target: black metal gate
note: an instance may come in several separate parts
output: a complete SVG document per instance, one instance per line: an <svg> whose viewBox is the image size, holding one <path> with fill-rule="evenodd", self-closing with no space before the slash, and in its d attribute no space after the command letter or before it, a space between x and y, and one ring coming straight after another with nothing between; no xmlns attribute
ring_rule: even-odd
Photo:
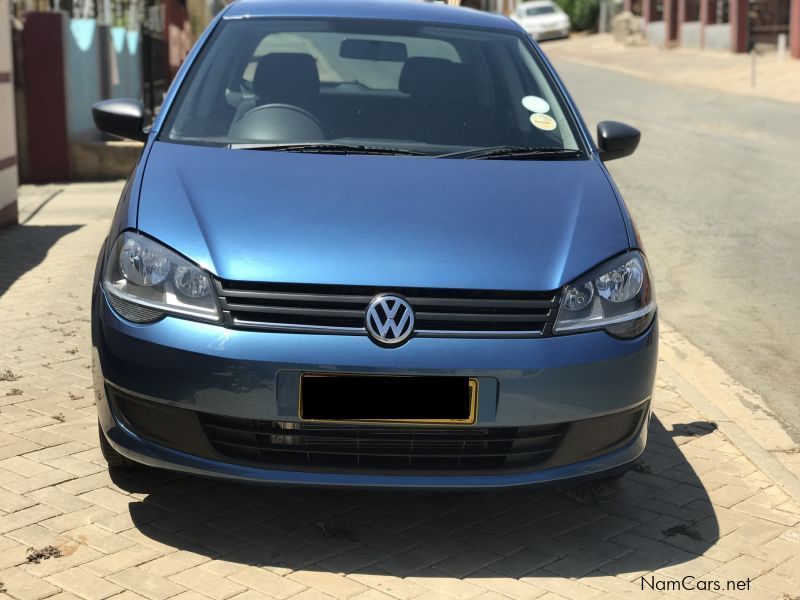
<svg viewBox="0 0 800 600"><path fill-rule="evenodd" d="M749 0L750 43L761 43L776 44L779 33L789 35L789 26L790 0Z"/></svg>
<svg viewBox="0 0 800 600"><path fill-rule="evenodd" d="M161 105L170 81L167 69L168 62L168 49L164 31L164 11L163 4L157 0L148 0L146 4L146 11L141 28L141 35L143 94L143 101L151 119L156 114Z"/></svg>

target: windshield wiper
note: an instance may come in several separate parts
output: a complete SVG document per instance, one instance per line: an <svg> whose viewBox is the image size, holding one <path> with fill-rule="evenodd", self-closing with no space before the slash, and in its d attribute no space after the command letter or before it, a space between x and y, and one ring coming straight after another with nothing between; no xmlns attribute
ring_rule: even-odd
<svg viewBox="0 0 800 600"><path fill-rule="evenodd" d="M274 144L252 143L231 143L228 148L235 149L240 149L270 151L300 152L337 154L392 155L427 156L426 153L398 148L348 144L326 143L280 143Z"/></svg>
<svg viewBox="0 0 800 600"><path fill-rule="evenodd" d="M510 146L500 146L479 148L443 154L436 155L437 158L489 159L502 158L518 158L548 160L549 159L562 159L575 158L582 155L582 151L575 149L568 149L553 147Z"/></svg>

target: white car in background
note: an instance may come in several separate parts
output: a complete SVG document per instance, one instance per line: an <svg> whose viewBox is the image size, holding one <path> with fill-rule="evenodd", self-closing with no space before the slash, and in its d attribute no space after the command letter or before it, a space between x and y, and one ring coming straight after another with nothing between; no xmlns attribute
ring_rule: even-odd
<svg viewBox="0 0 800 600"><path fill-rule="evenodd" d="M567 37L571 30L571 23L568 15L556 4L550 0L533 0L526 2L520 3L513 18L519 24L537 41Z"/></svg>

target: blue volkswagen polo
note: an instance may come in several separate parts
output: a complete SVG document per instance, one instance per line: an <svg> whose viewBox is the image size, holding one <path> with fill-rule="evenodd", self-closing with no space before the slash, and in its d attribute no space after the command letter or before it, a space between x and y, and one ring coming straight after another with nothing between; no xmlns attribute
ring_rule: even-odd
<svg viewBox="0 0 800 600"><path fill-rule="evenodd" d="M111 468L131 468L140 464L217 477L275 484L416 488L495 488L620 475L644 450L657 358L656 306L648 265L629 214L603 163L634 152L640 132L619 122L601 122L595 144L553 68L525 32L505 17L447 6L398 0L239 0L218 15L184 63L149 131L144 129L144 108L135 100L108 100L92 107L99 129L146 143L128 182L97 264L92 309L93 364L102 450Z"/></svg>

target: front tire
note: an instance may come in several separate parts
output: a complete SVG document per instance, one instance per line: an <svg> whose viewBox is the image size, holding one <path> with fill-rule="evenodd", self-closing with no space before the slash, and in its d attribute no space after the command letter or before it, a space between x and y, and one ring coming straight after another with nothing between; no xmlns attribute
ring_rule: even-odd
<svg viewBox="0 0 800 600"><path fill-rule="evenodd" d="M138 468L138 464L119 453L111 446L98 422L98 432L101 452L110 469L121 470L132 470Z"/></svg>

